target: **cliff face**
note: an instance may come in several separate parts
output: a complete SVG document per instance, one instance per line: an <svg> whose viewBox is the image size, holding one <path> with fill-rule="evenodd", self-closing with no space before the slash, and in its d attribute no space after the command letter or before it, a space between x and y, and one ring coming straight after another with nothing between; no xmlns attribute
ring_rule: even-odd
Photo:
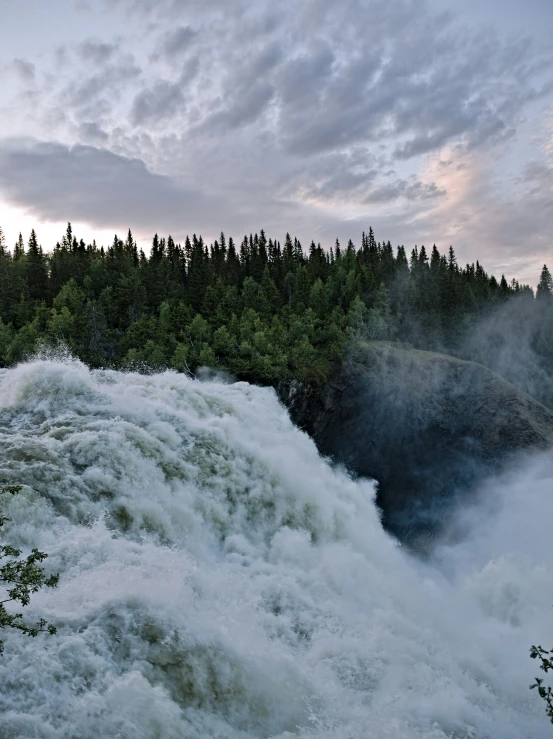
<svg viewBox="0 0 553 739"><path fill-rule="evenodd" d="M338 365L329 381L317 389L292 381L278 386L279 396L289 408L293 420L313 437L322 453L345 465L354 473L376 479L379 484L377 501L382 510L385 525L403 540L419 548L441 526L459 497L468 495L482 476L500 469L524 450L540 450L553 446L553 412L481 365L430 352L403 349L387 343L367 342L356 346L347 360Z"/></svg>

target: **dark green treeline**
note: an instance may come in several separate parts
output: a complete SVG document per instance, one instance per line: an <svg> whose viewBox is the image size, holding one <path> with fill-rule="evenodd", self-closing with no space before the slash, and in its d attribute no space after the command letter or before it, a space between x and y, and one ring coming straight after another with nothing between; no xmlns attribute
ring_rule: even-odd
<svg viewBox="0 0 553 739"><path fill-rule="evenodd" d="M325 379L333 359L343 352L349 339L357 335L370 339L403 341L420 348L445 348L454 352L461 338L486 311L514 297L535 301L531 288L488 275L479 263L459 267L452 247L445 256L434 247L428 255L424 246L407 254L402 245L394 251L390 242L377 243L372 230L363 235L360 247L337 244L328 252L312 242L306 254L298 240L287 235L282 244L267 237L264 232L246 237L238 244L223 235L209 246L197 235L179 245L171 238L154 237L149 257L139 250L130 230L125 241L116 236L108 249L77 240L69 223L66 234L50 254L44 253L33 230L26 245L21 237L11 253L0 231L0 362L5 366L24 358L42 344L66 343L72 353L92 366L171 368L193 372L200 365L225 368L244 378L266 383L290 376L317 381ZM537 294L551 300L550 283Z"/></svg>

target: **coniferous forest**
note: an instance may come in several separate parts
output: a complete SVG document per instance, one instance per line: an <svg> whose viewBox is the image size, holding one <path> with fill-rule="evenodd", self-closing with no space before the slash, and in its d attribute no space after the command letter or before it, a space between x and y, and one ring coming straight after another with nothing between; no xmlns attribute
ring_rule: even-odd
<svg viewBox="0 0 553 739"><path fill-rule="evenodd" d="M170 237L154 236L149 256L139 249L130 229L125 241L116 236L108 249L79 240L68 223L66 234L50 253L42 248L33 229L26 244L21 236L11 251L0 229L0 363L7 367L45 346L67 345L72 354L93 367L172 369L193 372L201 366L225 369L242 378L267 384L289 377L318 382L325 380L333 361L346 351L352 339L399 341L410 347L442 351L467 358L466 337L480 320L511 300L533 316L534 348L547 366L553 366L551 342L553 323L553 280L545 265L535 296L531 287L489 275L480 263L459 266L453 248L443 255L437 249L393 247L390 242L377 242L371 229L362 235L360 245L337 243L328 251L312 242L307 251L287 234L283 242L267 238L264 231L246 237L238 244L223 234L210 245L195 235L179 245Z"/></svg>

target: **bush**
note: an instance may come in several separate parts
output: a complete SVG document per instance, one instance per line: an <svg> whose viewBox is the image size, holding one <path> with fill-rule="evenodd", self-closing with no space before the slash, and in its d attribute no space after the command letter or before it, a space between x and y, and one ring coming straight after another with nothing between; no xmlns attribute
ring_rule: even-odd
<svg viewBox="0 0 553 739"><path fill-rule="evenodd" d="M35 637L43 631L53 635L57 629L42 619L33 624L24 623L22 613L10 613L6 610L5 603L18 603L23 607L28 605L32 594L44 587L57 587L59 575L46 576L40 564L46 559L48 555L35 549L25 558L21 558L22 551L8 545L0 545L0 584L5 588L7 596L0 601L0 628L11 628L16 629L28 636ZM17 494L22 488L18 486L10 486L0 489L1 494ZM10 519L0 514L0 529ZM0 639L0 655L3 651L3 641Z"/></svg>

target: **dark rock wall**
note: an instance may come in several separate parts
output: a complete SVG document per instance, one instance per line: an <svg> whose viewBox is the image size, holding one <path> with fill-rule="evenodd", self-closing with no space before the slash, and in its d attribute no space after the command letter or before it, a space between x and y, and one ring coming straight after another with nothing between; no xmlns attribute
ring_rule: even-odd
<svg viewBox="0 0 553 739"><path fill-rule="evenodd" d="M434 353L405 349L390 344L374 342L357 345L346 360L337 365L331 379L321 388L306 386L294 380L279 385L277 390L295 422L312 436L322 453L345 465L355 474L375 478L379 483L377 501L383 513L383 523L404 542L420 547L441 528L456 503L471 494L477 482L486 475L500 470L524 451L553 447L553 412L483 366Z"/></svg>

